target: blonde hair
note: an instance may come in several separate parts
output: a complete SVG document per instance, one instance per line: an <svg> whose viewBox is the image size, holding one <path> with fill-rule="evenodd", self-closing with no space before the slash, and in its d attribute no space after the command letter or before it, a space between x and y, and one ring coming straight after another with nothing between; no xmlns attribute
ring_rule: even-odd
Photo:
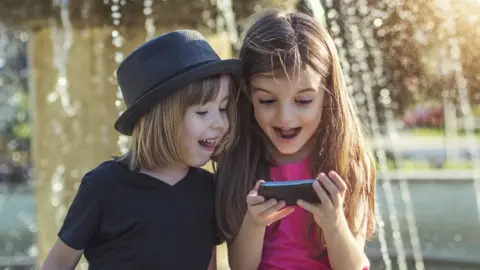
<svg viewBox="0 0 480 270"><path fill-rule="evenodd" d="M251 77L261 73L294 71L308 66L314 69L323 79L321 87L325 89L325 102L320 126L315 135L315 146L311 160L311 172L314 177L321 172L336 171L346 182L348 186L344 204L344 211L350 228L354 235L358 234L360 226L367 225L367 239L373 234L375 227L374 213L375 173L372 152L367 146L361 123L356 115L355 106L346 88L340 64L334 42L326 30L319 25L312 17L298 12L288 13L280 11L270 11L257 20L246 33L239 57L244 63L244 76L246 84L239 95L237 105L238 114L242 115L237 124L239 136L237 141L224 156L219 164L217 174L216 213L221 235L228 240L232 240L238 232L247 209L245 198L258 179L269 179L269 168L272 164L271 157L267 156L269 144L264 142L268 140L256 121L250 98L252 93L249 84ZM362 224L356 224L355 216L364 216ZM322 233L319 228L317 235L322 242ZM357 207L363 203L365 208Z"/></svg>
<svg viewBox="0 0 480 270"><path fill-rule="evenodd" d="M213 76L202 80L191 83L160 101L143 116L136 124L133 131L131 141L131 148L128 154L123 158L132 171L141 168L147 169L162 168L171 165L185 164L185 160L187 153L183 140L184 127L183 126L185 114L188 108L192 106L205 104L217 98L220 87L220 76ZM231 100L234 97L230 93L227 110L227 114L230 125L226 135L220 141L212 157L217 156L228 144L234 129L235 106ZM233 88L232 83L229 88Z"/></svg>

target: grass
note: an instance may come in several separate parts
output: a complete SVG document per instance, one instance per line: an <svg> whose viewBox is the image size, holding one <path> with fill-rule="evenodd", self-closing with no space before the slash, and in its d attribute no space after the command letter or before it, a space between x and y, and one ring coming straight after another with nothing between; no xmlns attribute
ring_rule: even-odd
<svg viewBox="0 0 480 270"><path fill-rule="evenodd" d="M416 128L409 130L411 134L411 135L415 136L432 137L441 137L445 136L445 131L444 129L430 128ZM462 129L457 131L457 135L462 137L466 136L465 130ZM475 136L480 139L480 129L477 128L475 131Z"/></svg>

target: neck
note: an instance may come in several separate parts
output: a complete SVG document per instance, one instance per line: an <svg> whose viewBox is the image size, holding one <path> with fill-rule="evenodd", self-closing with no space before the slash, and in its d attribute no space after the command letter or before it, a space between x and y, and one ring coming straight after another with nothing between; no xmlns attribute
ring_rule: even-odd
<svg viewBox="0 0 480 270"><path fill-rule="evenodd" d="M173 185L177 183L186 176L187 172L188 174L189 167L185 165L171 165L166 167L160 168L155 168L147 169L141 168L140 172L148 175L157 179L165 182L171 185Z"/></svg>
<svg viewBox="0 0 480 270"><path fill-rule="evenodd" d="M272 155L273 159L275 163L280 165L285 164L296 163L301 161L312 155L315 143L315 136L312 136L312 139L311 139L301 148L296 152L292 154L285 154L281 153L275 148L273 148Z"/></svg>

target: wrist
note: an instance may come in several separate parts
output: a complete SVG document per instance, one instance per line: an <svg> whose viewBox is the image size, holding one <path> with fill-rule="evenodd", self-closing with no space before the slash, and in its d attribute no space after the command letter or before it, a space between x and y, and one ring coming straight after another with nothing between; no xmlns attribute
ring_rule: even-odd
<svg viewBox="0 0 480 270"><path fill-rule="evenodd" d="M250 229L256 230L260 230L265 229L266 226L256 221L251 215L247 213L245 216L243 223L244 223L244 226Z"/></svg>
<svg viewBox="0 0 480 270"><path fill-rule="evenodd" d="M344 215L341 215L337 221L334 226L329 226L331 227L322 229L325 235L325 237L332 236L330 237L335 237L342 234L346 232L350 232L350 231L347 220L346 219Z"/></svg>

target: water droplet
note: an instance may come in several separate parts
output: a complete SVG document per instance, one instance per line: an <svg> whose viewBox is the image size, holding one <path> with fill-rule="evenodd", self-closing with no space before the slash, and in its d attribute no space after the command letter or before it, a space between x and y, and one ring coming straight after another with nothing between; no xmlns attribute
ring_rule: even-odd
<svg viewBox="0 0 480 270"><path fill-rule="evenodd" d="M378 18L376 18L373 22L374 26L377 28L381 27L383 23L382 19Z"/></svg>
<svg viewBox="0 0 480 270"><path fill-rule="evenodd" d="M121 48L123 46L124 42L123 38L120 36L119 36L113 39L113 45L118 48Z"/></svg>
<svg viewBox="0 0 480 270"><path fill-rule="evenodd" d="M50 93L47 97L47 101L50 103L52 103L56 101L58 97L58 94L55 92Z"/></svg>
<svg viewBox="0 0 480 270"><path fill-rule="evenodd" d="M51 205L54 207L58 207L60 203L58 198L53 196L52 195L50 202L51 200Z"/></svg>
<svg viewBox="0 0 480 270"><path fill-rule="evenodd" d="M59 86L66 86L67 84L67 78L63 77L59 77L57 82Z"/></svg>
<svg viewBox="0 0 480 270"><path fill-rule="evenodd" d="M115 52L115 61L116 63L120 63L122 62L124 58L124 54L121 52Z"/></svg>
<svg viewBox="0 0 480 270"><path fill-rule="evenodd" d="M112 13L112 18L116 20L114 21L118 21L122 16L121 13L117 12L113 12L115 13Z"/></svg>
<svg viewBox="0 0 480 270"><path fill-rule="evenodd" d="M31 245L27 252L29 256L33 257L37 257L39 252L38 250L38 246L35 244Z"/></svg>
<svg viewBox="0 0 480 270"><path fill-rule="evenodd" d="M143 11L144 15L148 16L152 14L152 8L148 7L143 9L145 10Z"/></svg>
<svg viewBox="0 0 480 270"><path fill-rule="evenodd" d="M115 38L119 36L119 32L117 30L113 30L112 33L112 38Z"/></svg>

